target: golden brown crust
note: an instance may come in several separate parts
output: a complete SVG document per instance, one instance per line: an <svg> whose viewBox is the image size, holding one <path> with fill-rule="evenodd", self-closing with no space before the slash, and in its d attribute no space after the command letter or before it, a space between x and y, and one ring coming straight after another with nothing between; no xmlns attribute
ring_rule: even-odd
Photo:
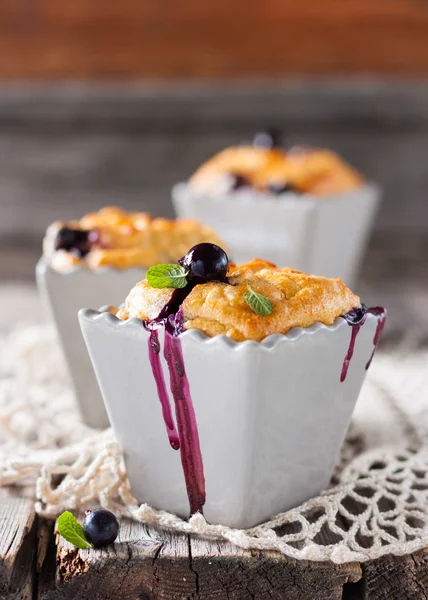
<svg viewBox="0 0 428 600"><path fill-rule="evenodd" d="M82 266L93 270L107 265L119 269L134 267L147 268L155 264L162 263L175 262L188 251L190 247L202 242L213 242L223 247L222 242L211 229L192 219L184 219L170 220L162 218L153 218L145 213L127 212L117 207L106 207L95 213L90 213L75 221L54 223L48 228L43 245L45 257L54 269L62 272L69 270L75 266ZM56 233L63 227L67 227L85 230L97 229L100 236L100 245L94 245L89 253L81 258L71 252L55 250L54 246Z"/></svg>
<svg viewBox="0 0 428 600"><path fill-rule="evenodd" d="M352 308L360 305L360 299L350 291L340 279L330 279L305 274L289 268L278 268L268 262L257 259L248 263L240 265L231 265L228 275L230 283L212 282L196 286L182 303L182 310L185 329L198 329L210 337L223 334L237 341L251 340L260 341L272 333L286 333L293 327L308 327L317 322L330 326L337 317L346 313ZM165 304L171 299L172 289L155 289L150 287L146 281L142 281L131 290L123 309L118 313L118 317L124 319L135 317L145 320L150 320L156 318ZM248 290L248 284L255 291L269 298L273 305L273 312L268 316L260 316L250 308L244 299L244 295Z"/></svg>
<svg viewBox="0 0 428 600"><path fill-rule="evenodd" d="M243 176L256 190L265 190L271 184L278 185L291 184L298 192L313 194L317 196L336 194L353 190L361 186L362 178L354 169L333 152L326 150L317 150L293 149L287 152L277 148L273 149L249 146L242 146L228 148L219 153L202 165L189 180L189 184L195 191L203 193L214 193L221 188L222 182L227 174L234 174Z"/></svg>
<svg viewBox="0 0 428 600"><path fill-rule="evenodd" d="M119 310L116 316L120 319L125 320L132 318L138 318L142 320L150 321L157 318L164 307L170 300L174 291L172 288L165 288L161 289L150 287L146 279L136 284L132 289L126 299L124 307Z"/></svg>

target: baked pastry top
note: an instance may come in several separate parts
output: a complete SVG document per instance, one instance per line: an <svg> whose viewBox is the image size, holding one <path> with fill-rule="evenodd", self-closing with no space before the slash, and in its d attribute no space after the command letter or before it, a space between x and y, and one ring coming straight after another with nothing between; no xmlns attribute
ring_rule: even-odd
<svg viewBox="0 0 428 600"><path fill-rule="evenodd" d="M338 317L361 305L359 297L353 294L340 279L331 279L307 274L288 268L279 268L265 260L255 259L247 263L238 265L230 264L226 282L214 281L195 285L181 303L180 314L181 324L184 329L197 329L211 337L222 333L236 341L252 340L260 341L271 334L279 333L284 334L294 327L306 328L317 322L329 325ZM144 321L156 320L166 305L171 302L173 295L182 291L169 288L153 288L146 279L137 284L130 292L123 307L117 313L118 318L125 320L136 317ZM270 300L273 310L267 317L254 312L244 298L249 287Z"/></svg>
<svg viewBox="0 0 428 600"><path fill-rule="evenodd" d="M287 192L323 196L347 192L360 187L363 181L361 175L332 151L318 149L294 148L287 150L278 147L238 146L225 149L203 164L189 180L189 186L195 192L215 195L248 188L263 192L277 195Z"/></svg>
<svg viewBox="0 0 428 600"><path fill-rule="evenodd" d="M192 219L169 220L164 218L152 218L148 213L128 212L116 207L106 207L97 212L87 214L80 219L67 222L57 221L48 227L43 244L43 255L53 269L62 272L70 271L74 266L81 266L94 270L105 265L120 269L135 267L149 267L155 264L173 262L183 255L189 247L201 242L221 243L217 235L209 228Z"/></svg>

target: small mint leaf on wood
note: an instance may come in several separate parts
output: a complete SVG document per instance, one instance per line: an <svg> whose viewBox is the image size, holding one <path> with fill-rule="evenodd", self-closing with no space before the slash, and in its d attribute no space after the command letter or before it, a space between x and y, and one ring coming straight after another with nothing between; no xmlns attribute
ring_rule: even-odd
<svg viewBox="0 0 428 600"><path fill-rule="evenodd" d="M187 284L187 277L188 273L185 268L178 264L159 264L150 268L147 272L146 278L149 285L154 288L184 288Z"/></svg>
<svg viewBox="0 0 428 600"><path fill-rule="evenodd" d="M59 516L57 524L58 531L64 539L80 549L87 549L94 547L87 541L82 527L72 513L68 511L66 511Z"/></svg>
<svg viewBox="0 0 428 600"><path fill-rule="evenodd" d="M261 294L256 292L248 285L248 292L244 294L244 298L247 303L254 312L262 316L266 316L270 315L273 311L273 307L272 303L268 298Z"/></svg>

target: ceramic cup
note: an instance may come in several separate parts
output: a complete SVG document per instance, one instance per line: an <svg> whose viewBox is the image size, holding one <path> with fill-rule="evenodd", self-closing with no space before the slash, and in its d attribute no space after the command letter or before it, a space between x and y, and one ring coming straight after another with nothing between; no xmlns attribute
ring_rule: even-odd
<svg viewBox="0 0 428 600"><path fill-rule="evenodd" d="M187 375L191 399L183 418L191 419L194 412L200 455L193 458L195 469L203 469L206 499L203 511L208 521L238 528L249 528L316 495L328 486L366 371L366 365L372 353L377 318L369 314L357 337L354 351L345 380L341 382L342 366L350 346L352 327L340 317L329 327L317 323L306 329L295 328L286 335L272 335L260 343L252 341L235 342L222 335L210 338L195 330L186 331L178 337L182 355L181 376ZM171 446L150 359L149 333L138 318L123 322L111 314L82 309L79 313L81 326L114 430L124 450L127 471L133 492L138 500L184 517L189 517L189 499L186 491L184 461L188 460L185 445L175 451ZM159 367L169 388L169 376L164 357L165 339L159 330ZM176 397L170 408L180 430L180 405Z"/></svg>
<svg viewBox="0 0 428 600"><path fill-rule="evenodd" d="M245 262L255 257L261 257L279 265L290 265L299 270L332 278L340 277L350 287L354 286L359 266L380 200L380 189L372 184L366 184L351 192L330 196L317 197L289 193L274 197L265 194L243 189L236 193L213 196L193 192L187 183L179 183L172 189L172 198L177 216L195 218L214 228L229 247L231 260L237 263Z"/></svg>
<svg viewBox="0 0 428 600"><path fill-rule="evenodd" d="M44 302L47 306L58 333L59 338L66 360L83 420L89 426L102 429L108 427L109 423L106 411L80 329L77 314L79 309L86 306L100 306L108 303L118 307L135 283L145 278L146 270L141 268L119 270L107 267L94 271L78 267L66 273L60 273L53 270L42 257L36 266L36 277L38 288Z"/></svg>

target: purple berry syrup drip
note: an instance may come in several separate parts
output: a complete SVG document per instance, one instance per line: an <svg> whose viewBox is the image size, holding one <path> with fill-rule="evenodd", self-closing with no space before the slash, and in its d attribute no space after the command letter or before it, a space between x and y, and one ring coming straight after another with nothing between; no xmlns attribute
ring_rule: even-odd
<svg viewBox="0 0 428 600"><path fill-rule="evenodd" d="M347 353L343 363L340 379L341 382L345 381L350 363L354 352L357 335L367 319L367 314L372 314L377 317L378 321L376 330L373 341L374 348L365 368L368 369L370 365L382 334L386 318L386 309L382 307L377 307L367 308L363 303L360 307L353 308L346 314L342 316L352 328L351 338Z"/></svg>
<svg viewBox="0 0 428 600"><path fill-rule="evenodd" d="M182 313L180 308L176 314L168 314L168 307L177 308L177 297L183 298L183 290L174 290L171 300L162 310L161 317L144 325L150 332L148 343L149 357L153 375L156 383L158 395L162 408L162 413L171 447L175 450L180 450L182 465L190 507L190 515L198 512L203 513L206 495L203 462L200 445L196 417L191 397L189 384L185 369L181 343L178 336L182 331ZM175 406L175 411L178 429L178 434L173 421L170 403L160 359L160 344L158 330L162 326L165 332L164 345L164 355L170 375L170 387Z"/></svg>
<svg viewBox="0 0 428 600"><path fill-rule="evenodd" d="M181 343L177 335L172 335L167 327L165 331L165 343L164 354L170 374L170 386L175 405L176 415L180 439L181 460L185 479L191 514L198 512L203 513L203 508L206 499L204 469L199 439L196 417L191 397L189 384L185 369Z"/></svg>
<svg viewBox="0 0 428 600"><path fill-rule="evenodd" d="M171 447L175 450L179 449L189 502L191 515L197 512L202 513L206 498L204 470L196 417L191 396L189 383L185 369L181 342L178 336L183 332L183 317L181 305L195 285L213 281L225 281L228 263L227 256L222 249L213 244L199 244L192 249L178 262L187 269L188 284L185 288L174 289L169 300L156 319L143 324L150 333L148 342L149 358L162 409L162 413ZM170 378L170 387L175 406L175 410L178 433L175 427L160 358L161 349L158 332L158 328L163 328L165 333L164 342L164 357L168 367Z"/></svg>
<svg viewBox="0 0 428 600"><path fill-rule="evenodd" d="M160 359L160 345L158 333L157 329L151 329L148 341L149 353L149 359L156 384L158 396L162 407L162 414L165 424L169 441L171 446L174 450L178 450L180 447L180 440L173 420L169 398Z"/></svg>
<svg viewBox="0 0 428 600"><path fill-rule="evenodd" d="M368 310L369 312L377 317L378 321L377 326L373 340L374 347L371 355L366 365L366 370L369 368L382 335L386 319L387 313L386 309L382 307L373 307Z"/></svg>

